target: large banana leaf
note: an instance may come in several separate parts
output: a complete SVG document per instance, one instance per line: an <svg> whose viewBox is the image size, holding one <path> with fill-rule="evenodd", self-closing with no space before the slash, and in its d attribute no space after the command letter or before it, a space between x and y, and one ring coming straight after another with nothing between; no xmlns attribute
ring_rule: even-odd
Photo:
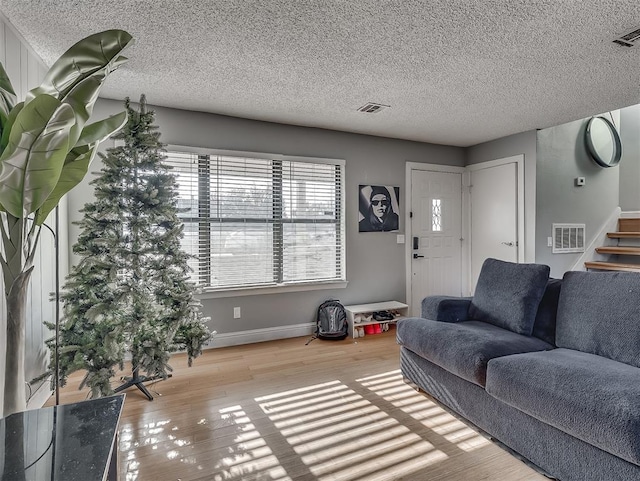
<svg viewBox="0 0 640 481"><path fill-rule="evenodd" d="M78 141L76 143L76 147L95 143L99 143L105 140L120 130L127 122L127 111L123 111L119 113L102 120L86 126L83 130Z"/></svg>
<svg viewBox="0 0 640 481"><path fill-rule="evenodd" d="M58 183L50 195L41 207L36 212L35 221L37 225L42 225L45 221L47 217L59 202L63 195L80 183L86 174L89 166L97 151L99 144L96 143L75 148L70 151L63 167Z"/></svg>
<svg viewBox="0 0 640 481"><path fill-rule="evenodd" d="M1 63L0 64L0 126L4 131L6 121L16 102L16 95L9 79Z"/></svg>
<svg viewBox="0 0 640 481"><path fill-rule="evenodd" d="M58 183L43 205L36 212L35 222L38 226L44 223L47 217L56 206L64 195L81 182L87 172L88 168L96 153L99 143L121 129L127 122L126 111L85 127L76 147L70 151L66 158Z"/></svg>
<svg viewBox="0 0 640 481"><path fill-rule="evenodd" d="M96 101L103 83L107 76L107 69L101 69L90 76L84 79L75 86L64 99L63 102L69 104L73 108L76 118L76 124L71 128L70 143L70 147L75 145L86 123L89 119L91 115Z"/></svg>
<svg viewBox="0 0 640 481"><path fill-rule="evenodd" d="M0 157L0 203L7 212L18 218L26 217L40 207L46 200L57 184L69 147L69 136L71 128L75 122L73 108L48 95L40 95L20 111L11 130L8 145Z"/></svg>
<svg viewBox="0 0 640 481"><path fill-rule="evenodd" d="M108 30L90 36L80 41L68 49L54 64L48 72L42 84L28 93L25 101L26 105L42 94L48 94L62 101L76 85L97 72L106 68L107 74L127 60L119 54L133 43L133 39L129 33L121 30Z"/></svg>
<svg viewBox="0 0 640 481"><path fill-rule="evenodd" d="M20 102L12 109L2 128L2 136L0 140L0 153L2 153L7 145L8 145L11 128L14 123L17 116L20 112L24 106L24 102Z"/></svg>

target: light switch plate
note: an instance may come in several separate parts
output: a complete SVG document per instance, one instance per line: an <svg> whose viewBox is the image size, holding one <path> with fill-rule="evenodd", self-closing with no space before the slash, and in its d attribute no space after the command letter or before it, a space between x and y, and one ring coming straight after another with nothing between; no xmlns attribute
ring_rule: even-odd
<svg viewBox="0 0 640 481"><path fill-rule="evenodd" d="M405 235L399 234L397 236L397 244L404 244L405 242Z"/></svg>

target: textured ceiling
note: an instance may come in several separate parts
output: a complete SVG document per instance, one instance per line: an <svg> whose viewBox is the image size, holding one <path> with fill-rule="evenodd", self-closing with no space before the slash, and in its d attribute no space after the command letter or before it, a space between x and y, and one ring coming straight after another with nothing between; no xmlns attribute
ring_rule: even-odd
<svg viewBox="0 0 640 481"><path fill-rule="evenodd" d="M614 38L640 26L640 2L636 0L436 0L428 1L316 0L195 0L181 1L159 0L0 0L0 10L48 65L70 45L85 36L101 30L121 27L136 37L136 44L127 54L132 60L109 78L103 96L118 99L146 94L150 104L256 119L452 145L468 146L523 131L551 126L640 102L640 47L626 48L611 43ZM385 103L392 107L376 114L362 114L355 110L367 102Z"/></svg>

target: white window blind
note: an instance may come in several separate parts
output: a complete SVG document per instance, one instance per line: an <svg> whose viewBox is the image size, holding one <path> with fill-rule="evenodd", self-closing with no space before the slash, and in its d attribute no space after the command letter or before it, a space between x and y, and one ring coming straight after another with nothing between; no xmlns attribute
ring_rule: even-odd
<svg viewBox="0 0 640 481"><path fill-rule="evenodd" d="M339 163L253 158L224 155L202 155L189 153L169 152L167 163L172 166L178 182L180 215L184 223L183 248L195 257L191 260L194 280L202 287L214 289L261 286L336 280L344 280L344 223L342 211L343 166Z"/></svg>

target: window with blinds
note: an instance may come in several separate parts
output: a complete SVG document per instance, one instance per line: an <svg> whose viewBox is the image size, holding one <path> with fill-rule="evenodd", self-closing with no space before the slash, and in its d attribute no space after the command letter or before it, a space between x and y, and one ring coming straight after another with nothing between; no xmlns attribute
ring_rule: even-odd
<svg viewBox="0 0 640 481"><path fill-rule="evenodd" d="M345 280L344 256L345 246L343 210L343 164L336 162L289 160L245 157L225 155L203 155L191 153L167 152L167 164L171 165L178 184L180 215L184 223L183 248L194 257L190 262L195 282L203 288L217 289L277 285L337 280Z"/></svg>

